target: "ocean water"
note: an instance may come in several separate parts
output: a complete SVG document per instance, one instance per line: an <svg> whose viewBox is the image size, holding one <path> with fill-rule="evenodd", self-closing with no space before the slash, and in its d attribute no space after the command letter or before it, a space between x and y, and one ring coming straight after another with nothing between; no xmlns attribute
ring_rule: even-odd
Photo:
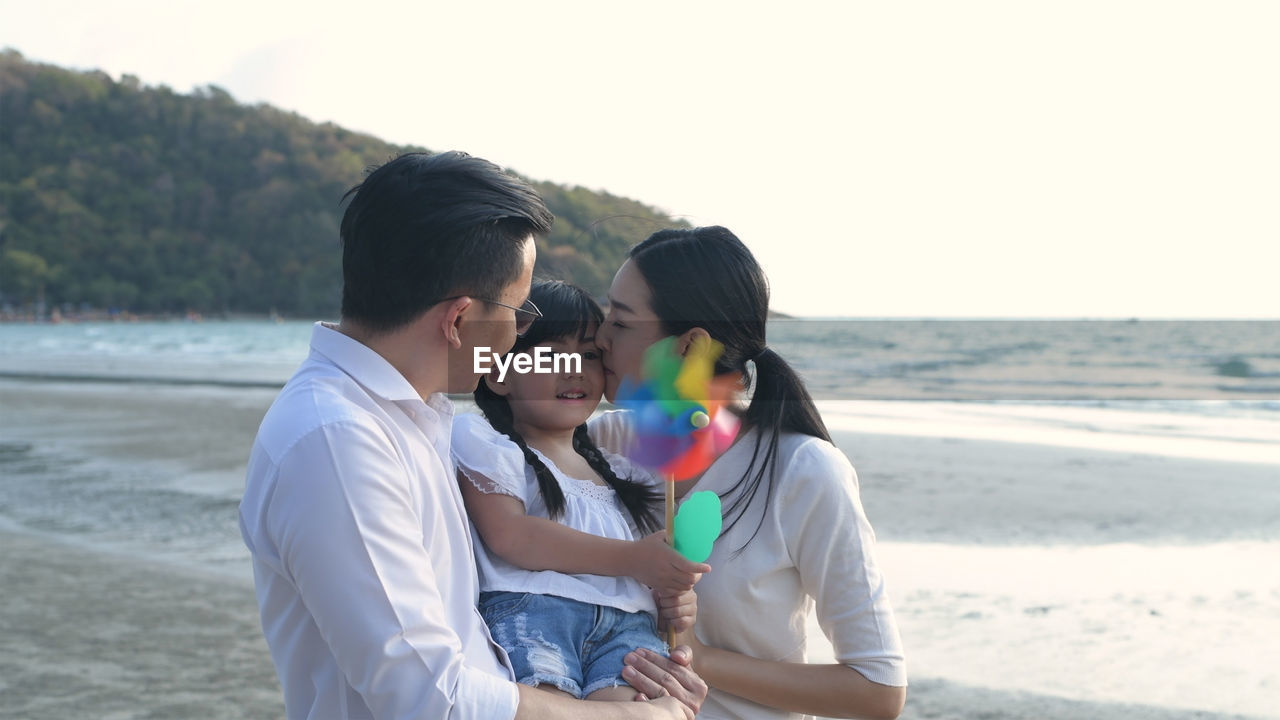
<svg viewBox="0 0 1280 720"><path fill-rule="evenodd" d="M1280 531L1280 321L827 321L772 322L769 343L800 370L834 434L855 440L843 448L858 466L914 677L1108 702L1123 702L1280 718ZM235 519L248 450L261 413L307 352L310 322L198 322L0 326L0 527L194 568L240 583L251 579ZM814 624L812 660L831 658Z"/></svg>
<svg viewBox="0 0 1280 720"><path fill-rule="evenodd" d="M219 384L279 388L307 354L312 323L297 322L241 321L223 322L174 322L122 323L0 324L0 377L82 380L100 379L113 382L146 381L182 384Z"/></svg>
<svg viewBox="0 0 1280 720"><path fill-rule="evenodd" d="M940 400L946 401L1153 400L1260 400L1273 410L1280 401L1280 321L773 320L769 328L769 342L801 372L814 396L823 399ZM138 379L272 386L283 383L306 354L311 322L238 321L44 325L0 324L0 375Z"/></svg>

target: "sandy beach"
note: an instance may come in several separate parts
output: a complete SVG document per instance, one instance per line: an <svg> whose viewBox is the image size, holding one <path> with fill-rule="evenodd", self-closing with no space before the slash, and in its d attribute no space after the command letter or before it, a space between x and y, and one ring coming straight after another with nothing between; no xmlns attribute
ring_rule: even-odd
<svg viewBox="0 0 1280 720"><path fill-rule="evenodd" d="M928 438L841 431L836 440L859 469L863 501L881 542L881 559L906 644L912 685L904 718L1119 718L1144 720L1277 717L1271 698L1280 697L1280 658L1265 639L1280 636L1280 582L1271 563L1251 573L1251 564L1273 556L1280 533L1280 484L1273 466L950 438ZM0 508L12 521L0 534L0 691L7 718L270 718L283 716L278 684L259 629L253 590L234 518L248 446L273 393L216 388L0 382L0 474L6 487ZM17 507L31 499L14 485L61 462L90 489L68 484L65 504L34 510ZM129 504L164 490L197 500L168 500L166 518L122 516L101 527L93 525L83 503ZM93 473L108 473L123 489L108 486ZM209 528L187 516L200 513L214 518Z"/></svg>

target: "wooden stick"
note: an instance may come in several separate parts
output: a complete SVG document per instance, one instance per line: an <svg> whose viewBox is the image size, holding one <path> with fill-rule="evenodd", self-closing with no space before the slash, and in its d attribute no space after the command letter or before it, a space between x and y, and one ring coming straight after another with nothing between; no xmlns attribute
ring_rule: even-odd
<svg viewBox="0 0 1280 720"><path fill-rule="evenodd" d="M666 540L669 545L674 548L675 489L675 481L673 475L666 476L665 491ZM675 648L676 631L669 627L667 633L667 641L669 648Z"/></svg>

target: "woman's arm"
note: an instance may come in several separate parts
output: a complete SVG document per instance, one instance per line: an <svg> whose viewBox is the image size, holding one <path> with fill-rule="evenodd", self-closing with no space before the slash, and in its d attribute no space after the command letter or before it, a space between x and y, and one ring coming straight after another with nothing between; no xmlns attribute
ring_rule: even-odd
<svg viewBox="0 0 1280 720"><path fill-rule="evenodd" d="M849 666L835 664L823 665L768 661L726 650L704 646L690 631L679 636L677 642L688 645L693 649L694 669L711 687L768 706L806 714L838 718L895 719L902 712L906 697L906 688L882 685L869 680Z"/></svg>
<svg viewBox="0 0 1280 720"><path fill-rule="evenodd" d="M560 572L632 577L649 586L665 592L688 591L710 567L701 563L692 563L664 543L662 533L656 533L638 541L604 538L579 531L548 519L527 515L520 499L499 493L483 493L461 474L459 480L468 513L488 549L513 565L532 571L551 570Z"/></svg>

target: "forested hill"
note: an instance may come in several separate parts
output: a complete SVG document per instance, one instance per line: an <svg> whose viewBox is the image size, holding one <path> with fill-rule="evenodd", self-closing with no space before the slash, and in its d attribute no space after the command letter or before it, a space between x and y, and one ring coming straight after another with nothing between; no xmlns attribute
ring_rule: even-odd
<svg viewBox="0 0 1280 720"><path fill-rule="evenodd" d="M11 50L0 53L0 302L19 307L41 300L48 308L122 308L134 312L277 313L293 316L333 316L340 296L339 200L367 169L413 147L398 146L327 123L319 124L267 105L245 106L214 85L183 96L166 87L148 87L127 74L117 81L102 72L78 72L33 62ZM538 273L569 279L602 294L628 248L655 229L676 223L660 212L638 202L580 188L534 182L556 216L553 234L539 247Z"/></svg>

